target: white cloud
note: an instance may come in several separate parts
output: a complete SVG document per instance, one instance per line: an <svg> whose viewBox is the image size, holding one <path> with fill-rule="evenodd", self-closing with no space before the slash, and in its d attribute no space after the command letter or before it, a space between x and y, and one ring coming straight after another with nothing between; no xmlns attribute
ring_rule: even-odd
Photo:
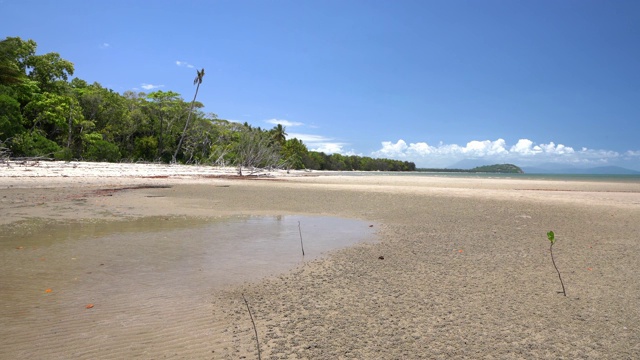
<svg viewBox="0 0 640 360"><path fill-rule="evenodd" d="M404 140L400 139L395 144L389 141L382 142L382 149L378 150L375 154L382 157L402 157L406 156L405 151L409 148ZM426 156L430 151L430 147L425 143L420 143L421 149Z"/></svg>
<svg viewBox="0 0 640 360"><path fill-rule="evenodd" d="M308 134L296 133L290 133L288 138L296 138L308 144L311 143L326 142L331 140L332 139L319 135Z"/></svg>
<svg viewBox="0 0 640 360"><path fill-rule="evenodd" d="M175 62L177 66L181 67L194 68L194 66L186 62L177 60L176 62Z"/></svg>
<svg viewBox="0 0 640 360"><path fill-rule="evenodd" d="M541 148L536 146L534 149L533 144L534 143L530 140L526 139L520 139L515 145L511 147L510 151L514 153L517 153L523 155L534 155L541 152Z"/></svg>
<svg viewBox="0 0 640 360"><path fill-rule="evenodd" d="M150 90L160 88L165 86L163 85L156 85L143 83L141 86L142 88L146 90Z"/></svg>
<svg viewBox="0 0 640 360"><path fill-rule="evenodd" d="M99 47L103 49L109 48L110 46L110 44L105 42L106 43L102 43Z"/></svg>
<svg viewBox="0 0 640 360"><path fill-rule="evenodd" d="M459 149L464 153L473 156L499 155L503 155L507 153L505 140L501 139L497 139L496 141L491 141L487 140L481 141L477 141L475 140L470 142L464 147Z"/></svg>
<svg viewBox="0 0 640 360"><path fill-rule="evenodd" d="M305 125L303 123L299 122L295 122L287 120L281 119L274 119L276 118L272 119L266 120L267 123L273 124L275 125L280 124L286 127L292 127Z"/></svg>
<svg viewBox="0 0 640 360"><path fill-rule="evenodd" d="M325 137L320 135L307 134L299 133L289 133L288 138L296 138L302 141L306 145L308 149L312 151L323 152L327 154L340 153L340 154L344 153L343 148L346 144L341 142L334 141L334 139Z"/></svg>
<svg viewBox="0 0 640 360"><path fill-rule="evenodd" d="M556 154L560 155L565 154L572 154L576 152L572 147L568 147L564 145L560 144L557 145L553 142L546 144L533 145L533 141L526 139L520 139L518 142L511 150L517 153L526 155L533 154L531 155L542 154ZM588 150L585 147L582 151Z"/></svg>
<svg viewBox="0 0 640 360"><path fill-rule="evenodd" d="M519 139L515 145L509 147L504 139L478 141L474 139L463 146L455 144L440 144L433 146L425 142L407 143L401 139L396 142L386 141L382 142L379 150L372 152L371 156L406 160L415 162L418 167L447 167L459 161L471 159L488 162L510 162L520 166L531 166L544 163L562 163L580 166L595 166L610 165L620 161L632 159L640 159L640 151L629 151L622 154L614 151L583 148L576 150L571 147L552 142L537 144L528 139Z"/></svg>
<svg viewBox="0 0 640 360"><path fill-rule="evenodd" d="M342 153L343 149L342 145L338 143L324 143L314 148L308 149L310 150L318 152L322 152L326 154L341 153Z"/></svg>

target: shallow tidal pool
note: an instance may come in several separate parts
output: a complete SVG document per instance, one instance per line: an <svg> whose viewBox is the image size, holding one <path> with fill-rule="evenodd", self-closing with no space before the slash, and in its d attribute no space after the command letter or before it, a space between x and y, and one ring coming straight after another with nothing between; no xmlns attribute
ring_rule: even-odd
<svg viewBox="0 0 640 360"><path fill-rule="evenodd" d="M0 269L3 274L0 296L0 311L9 316L19 316L28 308L22 304L37 301L43 293L55 294L72 302L90 303L120 296L133 296L147 299L175 292L183 294L197 293L285 272L306 261L314 259L328 252L363 242L374 242L376 229L369 222L332 217L288 216L238 217L214 219L170 218L144 218L131 221L42 225L27 234L0 234Z"/></svg>
<svg viewBox="0 0 640 360"><path fill-rule="evenodd" d="M240 217L213 219L171 218L152 218L115 222L79 222L60 224L26 223L6 229L0 235L0 338L0 353L13 358L41 358L45 353L50 358L102 358L117 350L113 358L149 357L147 352L171 339L190 347L192 339L199 346L216 331L211 322L212 296L224 287L285 272L331 251L358 243L375 241L375 228L368 222L330 217L288 216ZM300 233L306 256L302 256Z"/></svg>

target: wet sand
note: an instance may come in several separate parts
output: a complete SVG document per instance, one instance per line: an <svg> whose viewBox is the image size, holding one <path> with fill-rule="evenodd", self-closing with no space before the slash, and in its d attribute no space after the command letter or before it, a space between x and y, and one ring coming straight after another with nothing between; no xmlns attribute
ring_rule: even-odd
<svg viewBox="0 0 640 360"><path fill-rule="evenodd" d="M0 229L3 233L35 231L51 223L110 221L153 216L196 219L245 215L291 215L336 216L374 223L379 243L357 245L264 280L218 288L191 288L188 279L171 294L159 289L152 301L135 302L136 289L109 289L96 285L92 309L84 308L90 302L61 287L45 293L48 279L59 274L47 266L47 259L65 255L63 246L32 249L0 246L0 271L9 264L31 274L18 292L5 277L0 283L0 291L15 291L15 303L0 309L0 358L43 358L56 359L133 358L222 359L257 358L254 331L242 295L248 300L255 320L263 359L404 359L603 358L632 359L640 357L640 276L640 183L579 182L386 176L309 176L308 172L249 180L190 174L147 173L142 165L138 172L96 176L88 169L71 175L65 169L28 176L15 170L0 170ZM556 231L555 257L566 287L567 296L557 293L562 289L550 257L546 231ZM106 293L131 299L129 305L114 308L99 299ZM74 281L90 281L91 274L69 272L69 289ZM56 311L43 311L49 301L57 304Z"/></svg>

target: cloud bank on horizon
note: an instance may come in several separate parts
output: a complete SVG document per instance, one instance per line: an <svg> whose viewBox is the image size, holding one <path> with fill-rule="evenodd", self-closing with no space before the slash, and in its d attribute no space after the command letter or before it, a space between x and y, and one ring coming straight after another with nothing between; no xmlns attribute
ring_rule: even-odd
<svg viewBox="0 0 640 360"><path fill-rule="evenodd" d="M534 166L551 163L579 167L591 167L617 165L621 163L640 159L640 151L627 151L623 153L614 151L583 148L577 150L572 147L552 142L537 144L528 139L520 139L513 145L509 146L504 139L500 138L494 141L488 140L481 141L473 140L463 146L455 144L440 144L433 146L425 142L407 143L401 139L394 143L390 141L383 141L379 150L373 152L371 156L413 161L419 167L448 167L458 162L466 160L472 160L489 163L513 163L519 166Z"/></svg>

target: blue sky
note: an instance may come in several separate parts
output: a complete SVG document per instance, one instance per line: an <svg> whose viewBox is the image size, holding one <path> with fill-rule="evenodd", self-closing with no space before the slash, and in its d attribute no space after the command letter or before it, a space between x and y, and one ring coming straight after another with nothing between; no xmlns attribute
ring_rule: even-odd
<svg viewBox="0 0 640 360"><path fill-rule="evenodd" d="M415 161L419 167L448 167L468 158L487 163L510 162L524 167L544 163L571 164L584 167L614 165L640 170L640 1L541 0L531 1L327 0L129 1L0 0L0 35L34 39L38 44L38 53L55 52L75 64L75 76L119 91L174 90L190 101L195 89L192 83L198 67L207 71L198 96L206 110L222 118L271 129L277 123L285 124L289 137L299 137L313 150Z"/></svg>

